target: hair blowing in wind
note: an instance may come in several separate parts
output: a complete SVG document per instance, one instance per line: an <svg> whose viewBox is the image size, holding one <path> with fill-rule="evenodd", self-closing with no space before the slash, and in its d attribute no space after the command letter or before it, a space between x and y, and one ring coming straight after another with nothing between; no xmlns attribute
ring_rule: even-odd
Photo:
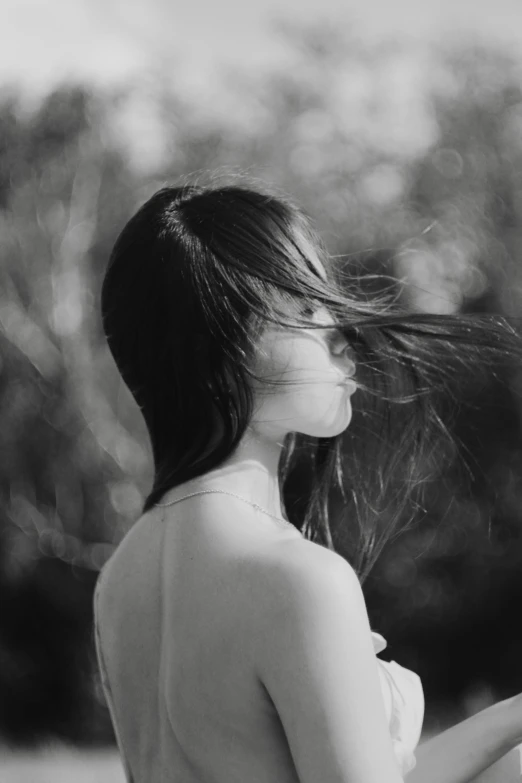
<svg viewBox="0 0 522 783"><path fill-rule="evenodd" d="M348 342L355 365L359 391L355 398L353 419L345 431L335 437L315 438L294 432L287 434L279 466L282 499L288 476L297 464L307 467L311 479L302 486L301 517L289 516L306 537L336 550L340 542L350 542L346 551L363 583L386 542L412 520L412 508L422 507L422 488L446 448L456 446L450 425L458 406L455 379L467 375L485 376L506 360L522 358L522 338L504 316L408 312L388 290L368 296L356 275L341 274L306 216L288 197L237 185L194 185L162 188L147 200L119 233L103 282L101 302L104 329L112 355L146 422L154 460L154 481L142 511L147 512L168 490L216 468L234 451L246 431L253 412L252 381L277 384L286 382L256 378L251 367L258 337L269 324L306 329L318 328L307 314L324 304ZM284 304L298 303L296 320L285 315ZM326 280L318 270L318 260L327 271ZM342 499L333 506L334 494Z"/></svg>

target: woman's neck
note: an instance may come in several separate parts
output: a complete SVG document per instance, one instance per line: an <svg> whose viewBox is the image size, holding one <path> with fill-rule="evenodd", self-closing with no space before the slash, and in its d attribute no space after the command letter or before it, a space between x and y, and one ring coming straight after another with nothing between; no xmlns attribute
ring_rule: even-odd
<svg viewBox="0 0 522 783"><path fill-rule="evenodd" d="M282 517L281 496L278 477L278 467L283 444L264 440L253 434L247 433L234 453L222 465L183 485L183 492L207 489L220 489L236 493L245 499L257 504L270 513Z"/></svg>

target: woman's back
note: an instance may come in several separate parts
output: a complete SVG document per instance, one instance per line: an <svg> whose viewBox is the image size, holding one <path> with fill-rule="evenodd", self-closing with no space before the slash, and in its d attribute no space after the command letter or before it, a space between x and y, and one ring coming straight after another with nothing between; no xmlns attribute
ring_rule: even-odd
<svg viewBox="0 0 522 783"><path fill-rule="evenodd" d="M294 699L303 688L319 688L308 709L331 709L321 703L321 678L328 690L327 650L347 635L356 638L367 629L367 614L361 597L354 605L350 581L336 608L320 610L332 616L333 626L323 629L325 648L296 692L292 659L299 660L308 645L316 646L314 626L306 625L311 640L284 639L293 620L284 599L294 577L305 574L298 592L309 596L297 613L304 618L308 601L312 601L318 574L329 572L336 583L339 563L348 566L337 554L304 540L294 529L277 531L243 515L234 505L219 503L208 495L186 501L183 507L162 515L158 508L139 518L103 569L95 593L97 647L106 694L128 779L134 783L208 783L232 783L247 780L253 783L296 783L300 780L280 714L259 674L260 656L281 683L273 697ZM377 658L377 667L362 667L380 681L393 749L403 775L415 764L414 750L420 736L424 706L422 686L416 673ZM352 687L358 694L349 710L357 723L343 734L340 746L351 747L360 722L368 727L381 720L374 712L382 706L369 682L353 673L347 677L339 669L337 690L348 707ZM327 736L322 737L311 713L299 729L299 755L330 744ZM382 649L386 641L372 632L375 653ZM302 715L290 716L294 734ZM346 752L331 745L332 760ZM381 738L375 745L384 753Z"/></svg>
<svg viewBox="0 0 522 783"><path fill-rule="evenodd" d="M193 512L203 502L199 499L163 519L156 509L137 521L104 568L97 584L95 602L98 652L103 670L105 688L127 774L132 783L162 783L168 781L228 783L247 780L253 783L294 783L297 778L281 723L269 696L254 674L251 645L256 601L254 572L264 557L268 557L274 539L261 532L237 537L233 520L214 520L210 536L195 528ZM282 533L280 544L294 546L301 537L291 531Z"/></svg>

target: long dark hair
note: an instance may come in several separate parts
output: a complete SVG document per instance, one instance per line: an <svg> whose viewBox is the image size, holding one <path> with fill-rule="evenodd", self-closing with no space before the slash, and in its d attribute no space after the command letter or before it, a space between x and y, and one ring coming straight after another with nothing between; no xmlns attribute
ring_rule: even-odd
<svg viewBox="0 0 522 783"><path fill-rule="evenodd" d="M357 365L358 392L353 399L354 414L348 430L335 437L315 438L291 432L286 437L278 470L284 508L286 480L296 466L309 471L310 481L304 482L300 515L292 520L308 539L336 550L342 544L363 583L386 542L413 519L412 505L419 508L422 489L444 448L455 449L449 425L456 406L455 379L479 370L494 373L494 362L522 355L522 340L503 316L411 313L399 305L396 289L387 288L367 296L359 279L339 272L306 215L287 196L237 185L186 185L159 189L130 219L116 241L103 282L101 300L103 323L107 341L119 370L143 414L151 441L155 469L153 486L143 505L143 513L151 509L168 490L218 467L238 446L252 417L253 403L251 362L260 331L270 323L312 329L309 313L324 304L349 342ZM294 320L282 306L291 302L300 304ZM318 271L317 260L327 270L327 280Z"/></svg>

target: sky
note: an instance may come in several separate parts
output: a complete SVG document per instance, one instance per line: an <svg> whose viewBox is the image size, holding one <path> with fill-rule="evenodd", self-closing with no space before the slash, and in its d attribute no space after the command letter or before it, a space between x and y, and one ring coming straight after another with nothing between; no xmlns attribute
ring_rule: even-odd
<svg viewBox="0 0 522 783"><path fill-rule="evenodd" d="M499 40L522 53L522 0L392 0L265 0L255 3L243 0L100 0L2 0L0 7L0 86L20 84L27 96L43 94L65 78L80 78L99 85L109 86L126 81L148 68L159 65L176 70L178 80L191 89L213 80L223 64L252 72L283 63L288 55L283 38L273 28L272 21L277 16L296 21L318 21L324 19L356 29L363 38L405 37L423 40L448 37L463 33L468 36Z"/></svg>

